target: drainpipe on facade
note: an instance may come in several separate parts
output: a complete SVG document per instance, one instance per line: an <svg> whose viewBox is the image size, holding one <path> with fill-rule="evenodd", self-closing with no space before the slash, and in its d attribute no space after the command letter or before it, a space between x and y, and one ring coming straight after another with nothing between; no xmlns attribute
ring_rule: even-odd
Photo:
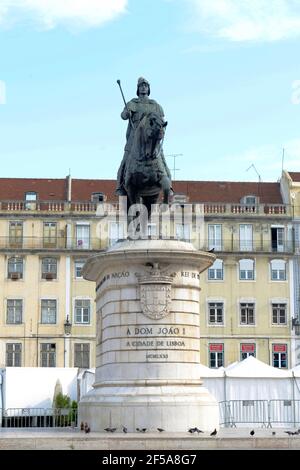
<svg viewBox="0 0 300 470"><path fill-rule="evenodd" d="M66 321L71 318L70 311L70 303L71 281L71 261L70 256L66 256L65 273L65 321ZM64 367L69 367L70 361L70 336L69 334L67 335L64 331Z"/></svg>

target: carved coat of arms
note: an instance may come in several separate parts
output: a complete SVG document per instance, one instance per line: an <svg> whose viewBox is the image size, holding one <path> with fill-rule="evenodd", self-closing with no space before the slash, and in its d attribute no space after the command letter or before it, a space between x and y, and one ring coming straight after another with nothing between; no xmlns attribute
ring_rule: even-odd
<svg viewBox="0 0 300 470"><path fill-rule="evenodd" d="M143 275L138 275L140 287L140 298L142 310L145 315L152 319L162 319L170 313L171 299L171 285L173 280L172 276L166 275L164 273L159 267L157 263L155 263L149 274Z"/></svg>

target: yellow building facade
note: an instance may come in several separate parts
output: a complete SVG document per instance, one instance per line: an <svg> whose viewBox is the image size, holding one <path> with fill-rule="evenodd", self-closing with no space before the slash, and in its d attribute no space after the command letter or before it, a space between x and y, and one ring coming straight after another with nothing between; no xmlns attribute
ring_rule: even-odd
<svg viewBox="0 0 300 470"><path fill-rule="evenodd" d="M72 180L69 176L64 180L2 179L0 196L0 366L95 367L96 312L95 307L95 284L82 278L81 269L87 257L107 246L123 236L125 228L113 221L104 222L108 212L119 209L114 194L115 182L106 180ZM214 265L200 276L201 298L200 314L201 328L201 363L210 367L226 366L251 354L275 367L288 368L295 365L295 341L292 320L294 313L294 259L295 245L291 204L282 194L284 184L273 183L184 182L175 182L174 203L179 201L182 208L189 206L194 214L201 205L202 225L175 222L174 236L180 238L192 238L197 248L214 251L216 258ZM156 236L152 225L148 234Z"/></svg>

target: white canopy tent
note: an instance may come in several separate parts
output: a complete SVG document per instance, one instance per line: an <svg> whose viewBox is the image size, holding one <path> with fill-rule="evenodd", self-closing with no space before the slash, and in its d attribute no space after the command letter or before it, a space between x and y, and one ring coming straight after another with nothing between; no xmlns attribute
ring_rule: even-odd
<svg viewBox="0 0 300 470"><path fill-rule="evenodd" d="M224 378L224 400L267 400L290 399L294 398L293 393L293 383L291 370L286 370L275 368L251 356L241 362L230 365L225 369Z"/></svg>
<svg viewBox="0 0 300 470"><path fill-rule="evenodd" d="M290 370L275 368L251 356L240 362L236 362L231 364L225 368L212 369L200 364L200 376L205 386L219 402L231 400L257 400L300 399L300 365ZM81 396L88 392L92 387L94 380L94 369L89 369L82 374L81 383Z"/></svg>

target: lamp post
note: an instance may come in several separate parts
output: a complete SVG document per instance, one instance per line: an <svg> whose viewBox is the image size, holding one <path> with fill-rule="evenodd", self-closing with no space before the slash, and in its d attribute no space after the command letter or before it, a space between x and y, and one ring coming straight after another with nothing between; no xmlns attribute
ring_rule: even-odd
<svg viewBox="0 0 300 470"><path fill-rule="evenodd" d="M70 338L72 326L71 322L69 321L69 317L67 314L64 324L64 367L66 367L66 365L69 365L70 345Z"/></svg>
<svg viewBox="0 0 300 470"><path fill-rule="evenodd" d="M67 314L66 321L64 323L64 332L66 336L70 335L71 333L72 325L70 321L69 322L69 317Z"/></svg>

